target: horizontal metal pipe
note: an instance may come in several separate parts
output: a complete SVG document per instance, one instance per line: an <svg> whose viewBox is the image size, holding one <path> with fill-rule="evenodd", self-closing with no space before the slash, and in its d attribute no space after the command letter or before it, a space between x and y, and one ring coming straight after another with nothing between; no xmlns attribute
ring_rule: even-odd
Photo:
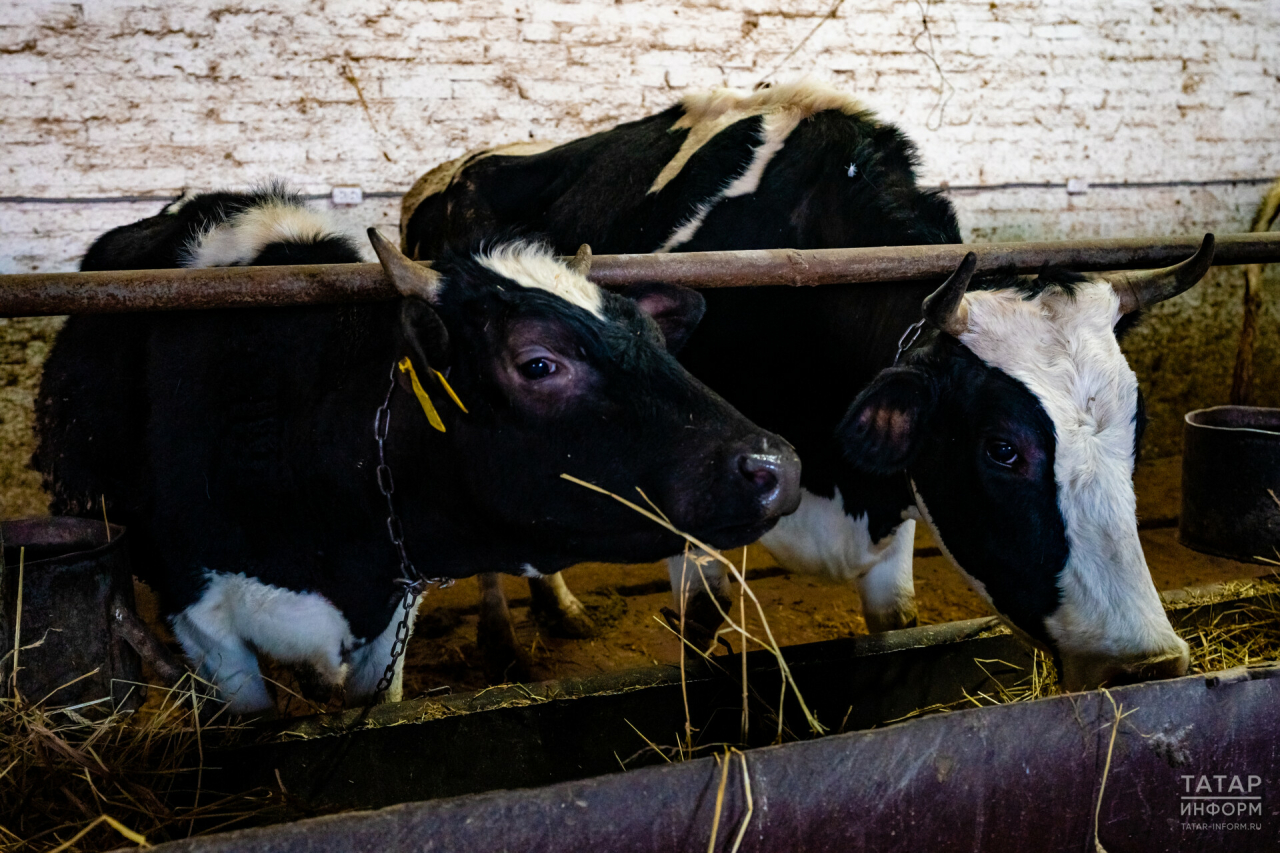
<svg viewBox="0 0 1280 853"><path fill-rule="evenodd" d="M1033 272L1048 264L1083 271L1156 267L1172 264L1191 255L1200 244L1201 236L1154 239L1137 238L1057 242L931 245L817 250L779 250L595 256L590 278L605 287L620 287L641 282L660 281L700 288L775 285L803 286L931 279L950 274L969 250L978 254L978 271ZM19 316L189 309L282 306L384 300L397 295L377 264L297 266L0 275L0 316ZM1227 234L1218 238L1214 265L1280 262L1280 234Z"/></svg>

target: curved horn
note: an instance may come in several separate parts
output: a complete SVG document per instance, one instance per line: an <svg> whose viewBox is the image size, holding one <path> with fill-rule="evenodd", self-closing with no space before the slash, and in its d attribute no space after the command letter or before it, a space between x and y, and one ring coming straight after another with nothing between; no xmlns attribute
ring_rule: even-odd
<svg viewBox="0 0 1280 853"><path fill-rule="evenodd" d="M583 243L578 249L574 257L566 263L569 269L587 278L589 273L592 261L592 252L589 244Z"/></svg>
<svg viewBox="0 0 1280 853"><path fill-rule="evenodd" d="M401 295L418 297L433 303L437 301L443 276L433 270L410 260L400 252L398 248L388 240L374 227L370 227L367 232L370 240L387 276Z"/></svg>
<svg viewBox="0 0 1280 853"><path fill-rule="evenodd" d="M922 302L922 314L929 323L953 336L960 336L968 328L968 310L962 301L966 290L976 268L976 253L968 252L958 267L944 283Z"/></svg>
<svg viewBox="0 0 1280 853"><path fill-rule="evenodd" d="M1215 236L1211 233L1205 235L1201 245L1194 255L1181 263L1161 269L1134 271L1120 271L1094 274L1089 278L1108 281L1119 297L1121 314L1126 314L1171 298L1189 289L1203 277L1211 265L1215 247Z"/></svg>

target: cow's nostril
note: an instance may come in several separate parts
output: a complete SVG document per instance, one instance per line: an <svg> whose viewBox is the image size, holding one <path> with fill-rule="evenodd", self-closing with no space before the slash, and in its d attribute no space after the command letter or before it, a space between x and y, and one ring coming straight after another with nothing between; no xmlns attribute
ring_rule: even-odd
<svg viewBox="0 0 1280 853"><path fill-rule="evenodd" d="M800 461L793 448L781 440L772 438L768 441L759 441L740 448L730 464L735 467L726 469L727 476L736 468L740 494L753 500L766 519L795 512L800 500Z"/></svg>
<svg viewBox="0 0 1280 853"><path fill-rule="evenodd" d="M1106 686L1118 686L1143 682L1156 679L1176 678L1187 674L1188 666L1187 656L1174 654L1160 658L1149 660L1126 666L1106 682Z"/></svg>
<svg viewBox="0 0 1280 853"><path fill-rule="evenodd" d="M1140 659L1124 661L1100 657L1064 657L1063 662L1063 684L1068 691L1089 690L1101 687L1116 687L1154 680L1180 677L1187 673L1189 656L1186 648L1176 648L1168 653L1159 653Z"/></svg>
<svg viewBox="0 0 1280 853"><path fill-rule="evenodd" d="M777 457L755 454L747 454L739 458L739 468L745 478L754 485L757 490L762 493L767 493L774 490L778 484L778 471L781 466Z"/></svg>

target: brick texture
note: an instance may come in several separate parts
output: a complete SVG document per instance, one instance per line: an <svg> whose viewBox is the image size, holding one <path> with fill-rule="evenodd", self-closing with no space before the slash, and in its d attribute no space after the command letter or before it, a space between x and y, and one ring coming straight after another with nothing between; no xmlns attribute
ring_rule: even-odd
<svg viewBox="0 0 1280 853"><path fill-rule="evenodd" d="M1280 4L1267 0L1221 0L1191 3L872 0L834 4L832 0L585 0L581 2L324 0L60 3L6 0L0 7L0 196L51 200L175 195L181 188L238 187L281 176L310 193L327 193L334 184L358 184L368 191L401 192L426 168L477 146L529 139L566 140L665 108L687 89L820 74L847 88L918 141L926 183L951 185L966 237L979 240L1127 236L1245 229L1264 188L1252 180L1280 174ZM1219 381L1239 320L1237 274L1223 272L1210 296L1162 311L1128 344L1145 383L1169 390L1153 419L1151 446L1159 453L1177 452L1180 410L1225 396ZM0 272L71 269L94 235L157 210L160 202L0 203ZM0 360L27 378L41 357L51 325L10 327ZM1008 183L1064 183L1069 177L1100 183L1235 181L1207 186L1099 188L1071 197L1062 188L1002 187ZM380 198L341 213L352 225L395 225L395 201ZM1274 368L1276 303L1271 299L1263 346ZM20 435L22 410L15 390L0 417ZM1202 342L1184 358L1164 357L1185 338Z"/></svg>

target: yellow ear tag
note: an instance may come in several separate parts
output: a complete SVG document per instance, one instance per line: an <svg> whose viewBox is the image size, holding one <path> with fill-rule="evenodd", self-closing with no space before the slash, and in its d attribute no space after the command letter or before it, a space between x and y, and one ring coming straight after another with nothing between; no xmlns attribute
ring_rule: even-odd
<svg viewBox="0 0 1280 853"><path fill-rule="evenodd" d="M465 413L469 413L458 396L451 387L442 373L437 370L432 369L444 389L459 408Z"/></svg>
<svg viewBox="0 0 1280 853"><path fill-rule="evenodd" d="M410 359L406 356L398 363L398 367L401 372L408 372L413 390L431 426L441 432L445 432L446 428L430 398L420 382Z"/></svg>

